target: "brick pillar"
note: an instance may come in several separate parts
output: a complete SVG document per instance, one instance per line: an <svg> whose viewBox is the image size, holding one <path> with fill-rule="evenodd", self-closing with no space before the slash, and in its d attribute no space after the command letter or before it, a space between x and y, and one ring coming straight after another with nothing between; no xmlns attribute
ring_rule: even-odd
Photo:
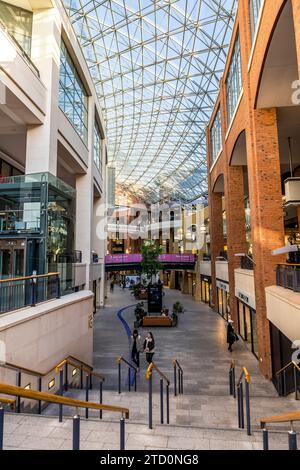
<svg viewBox="0 0 300 470"><path fill-rule="evenodd" d="M196 282L195 287L195 293L194 297L196 302L201 302L201 283L200 266L200 262L199 257L196 263L195 270L196 274L195 279Z"/></svg>
<svg viewBox="0 0 300 470"><path fill-rule="evenodd" d="M213 191L210 195L210 220L211 242L211 259L212 281L212 307L217 309L217 296L216 277L216 273L215 264L217 256L219 256L224 247L223 221L222 200L222 193L213 193Z"/></svg>
<svg viewBox="0 0 300 470"><path fill-rule="evenodd" d="M247 253L245 218L244 195L244 189L243 166L228 166L226 171L225 180L225 195L226 205L227 227L227 239L228 251L229 273L230 299L230 310L232 318L237 326L238 324L237 302L235 296L235 269L240 267L240 258L236 257L235 254L240 253Z"/></svg>
<svg viewBox="0 0 300 470"><path fill-rule="evenodd" d="M275 265L284 260L280 257L272 256L272 250L284 246L284 225L282 203L282 196L279 147L278 138L276 109L252 110L251 122L252 126L251 132L247 132L247 152L249 179L249 190L251 213L253 252L255 263L254 273L256 298L256 312L259 343L259 353L261 369L266 377L271 378L272 374L269 322L267 318L265 291L266 286L276 285Z"/></svg>

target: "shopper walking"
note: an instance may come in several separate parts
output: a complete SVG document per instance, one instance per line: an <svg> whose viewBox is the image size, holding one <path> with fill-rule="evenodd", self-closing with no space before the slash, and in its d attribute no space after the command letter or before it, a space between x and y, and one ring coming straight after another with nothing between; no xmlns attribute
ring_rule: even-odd
<svg viewBox="0 0 300 470"><path fill-rule="evenodd" d="M114 281L111 281L110 286L110 292L113 292L114 290Z"/></svg>
<svg viewBox="0 0 300 470"><path fill-rule="evenodd" d="M237 339L237 335L235 333L233 325L234 324L233 320L229 319L228 321L227 330L227 342L229 346L228 347L228 351L232 352L232 346Z"/></svg>
<svg viewBox="0 0 300 470"><path fill-rule="evenodd" d="M153 359L154 353L155 343L153 335L151 332L149 332L144 342L144 351L146 354L146 359L149 364L151 364Z"/></svg>
<svg viewBox="0 0 300 470"><path fill-rule="evenodd" d="M133 362L136 366L137 367L137 371L139 372L140 366L140 353L143 349L141 336L139 334L137 329L135 329L131 337L131 347L130 345L131 351L131 358Z"/></svg>

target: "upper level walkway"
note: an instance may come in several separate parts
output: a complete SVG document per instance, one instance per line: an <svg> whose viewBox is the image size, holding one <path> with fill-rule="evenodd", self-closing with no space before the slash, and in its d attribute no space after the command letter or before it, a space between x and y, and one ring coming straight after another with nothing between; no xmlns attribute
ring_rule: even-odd
<svg viewBox="0 0 300 470"><path fill-rule="evenodd" d="M114 255L109 255L105 256L105 269L107 272L112 271L137 270L141 270L142 254L116 254ZM196 261L195 255L187 254L161 254L159 257L161 263L164 269L194 269Z"/></svg>

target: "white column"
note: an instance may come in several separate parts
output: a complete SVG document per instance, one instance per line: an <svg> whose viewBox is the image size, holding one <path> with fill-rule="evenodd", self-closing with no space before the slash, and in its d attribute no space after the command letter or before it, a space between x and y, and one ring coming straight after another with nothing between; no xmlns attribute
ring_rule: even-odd
<svg viewBox="0 0 300 470"><path fill-rule="evenodd" d="M105 220L106 214L104 200L105 202L105 195L103 194L101 198L97 198L94 202L92 235L93 239L93 250L98 253L99 257L99 263L101 263L101 278L100 282L97 287L99 290L99 305L100 307L104 305L105 295L105 258L107 246L107 240L104 228L106 224Z"/></svg>
<svg viewBox="0 0 300 470"><path fill-rule="evenodd" d="M58 118L59 67L60 61L61 23L57 9L53 8L34 12L33 19L32 44L32 60L37 67L40 73L40 77L47 90L46 117L43 125L36 126L28 130L27 135L26 162L26 173L49 172L56 176L57 166L57 140Z"/></svg>
<svg viewBox="0 0 300 470"><path fill-rule="evenodd" d="M86 264L86 288L89 288L90 278L90 269L92 246L93 207L93 179L92 174L93 152L93 133L95 116L93 99L89 96L88 114L88 139L89 157L87 173L85 174L76 176L76 249L82 251L82 262Z"/></svg>

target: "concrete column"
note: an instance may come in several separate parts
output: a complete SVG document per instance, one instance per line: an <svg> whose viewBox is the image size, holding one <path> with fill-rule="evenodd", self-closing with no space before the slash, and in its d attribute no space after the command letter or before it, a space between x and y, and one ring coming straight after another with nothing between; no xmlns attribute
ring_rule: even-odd
<svg viewBox="0 0 300 470"><path fill-rule="evenodd" d="M58 119L59 68L60 60L61 23L57 9L53 8L47 10L35 11L33 17L32 46L32 59L39 70L41 79L47 90L47 110L44 123L43 125L33 127L27 131L26 155L26 173L49 172L56 176L57 170L57 141Z"/></svg>
<svg viewBox="0 0 300 470"><path fill-rule="evenodd" d="M217 309L217 297L216 276L216 272L215 265L216 259L220 254L224 247L223 221L222 198L222 193L211 193L210 202L210 220L211 242L211 259L212 281L212 307Z"/></svg>
<svg viewBox="0 0 300 470"><path fill-rule="evenodd" d="M88 119L88 148L90 149L88 167L86 174L76 176L76 249L82 251L82 262L86 264L86 287L89 288L90 272L92 245L93 210L93 180L92 173L93 151L93 134L95 114L93 101L90 97L88 109L89 114Z"/></svg>
<svg viewBox="0 0 300 470"><path fill-rule="evenodd" d="M247 251L245 217L244 196L244 189L243 166L238 166L232 167L228 166L226 169L225 182L225 195L226 205L227 227L228 260L230 295L230 313L236 325L238 324L237 302L235 296L235 269L240 267L240 259L234 255L238 253L247 253Z"/></svg>
<svg viewBox="0 0 300 470"><path fill-rule="evenodd" d="M104 197L99 197L94 199L93 204L92 236L92 249L98 254L99 258L99 262L101 262L101 280L97 283L98 295L97 294L98 301L97 306L100 307L104 305L105 295L105 257L107 249L107 239L104 230L106 223L106 219L104 201Z"/></svg>
<svg viewBox="0 0 300 470"><path fill-rule="evenodd" d="M253 252L255 263L254 273L255 281L257 325L259 342L259 354L262 372L268 377L272 377L269 322L267 318L265 291L266 286L276 285L275 265L284 258L272 256L272 250L284 246L284 225L282 203L282 196L280 162L276 109L252 110L251 132L247 132L247 152L249 179L249 190L251 210Z"/></svg>

